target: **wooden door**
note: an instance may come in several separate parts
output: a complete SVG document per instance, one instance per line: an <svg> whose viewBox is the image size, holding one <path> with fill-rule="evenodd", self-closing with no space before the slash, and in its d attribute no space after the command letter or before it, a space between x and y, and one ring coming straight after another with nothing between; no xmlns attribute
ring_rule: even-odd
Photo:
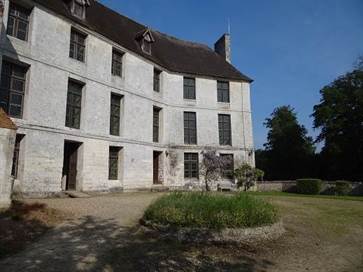
<svg viewBox="0 0 363 272"><path fill-rule="evenodd" d="M66 190L76 190L77 174L78 149L79 145L78 143L66 142L65 141L64 152L63 177L64 176L66 176Z"/></svg>

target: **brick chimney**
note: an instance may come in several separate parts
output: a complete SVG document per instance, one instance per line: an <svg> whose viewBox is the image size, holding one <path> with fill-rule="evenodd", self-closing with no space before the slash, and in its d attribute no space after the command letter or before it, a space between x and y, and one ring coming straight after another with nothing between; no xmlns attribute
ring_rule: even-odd
<svg viewBox="0 0 363 272"><path fill-rule="evenodd" d="M226 33L216 42L214 46L215 48L215 52L222 56L227 62L231 63L231 38L230 34Z"/></svg>

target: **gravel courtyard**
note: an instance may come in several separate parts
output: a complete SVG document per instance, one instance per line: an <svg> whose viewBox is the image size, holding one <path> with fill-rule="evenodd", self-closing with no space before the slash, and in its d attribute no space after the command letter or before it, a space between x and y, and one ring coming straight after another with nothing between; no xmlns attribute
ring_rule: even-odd
<svg viewBox="0 0 363 272"><path fill-rule="evenodd" d="M276 271L363 271L363 203L360 199L356 201L294 196L259 196L275 204L280 210L287 233L277 241L250 248L246 247L186 244L161 239L157 235L145 232L137 224L147 206L163 194L157 193L127 193L123 194L99 196L90 198L34 200L27 203L41 202L70 216L65 222L50 230L38 240L32 243L19 253L8 258L0 260L0 271L101 271L105 272L120 271L242 271L249 272Z"/></svg>

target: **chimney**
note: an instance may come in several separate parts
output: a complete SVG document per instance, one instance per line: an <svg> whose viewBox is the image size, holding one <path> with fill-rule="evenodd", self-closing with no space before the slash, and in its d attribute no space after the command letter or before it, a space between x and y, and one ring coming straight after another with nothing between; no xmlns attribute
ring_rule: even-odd
<svg viewBox="0 0 363 272"><path fill-rule="evenodd" d="M231 38L230 34L226 33L216 42L214 46L215 48L215 52L222 56L227 62L231 63Z"/></svg>

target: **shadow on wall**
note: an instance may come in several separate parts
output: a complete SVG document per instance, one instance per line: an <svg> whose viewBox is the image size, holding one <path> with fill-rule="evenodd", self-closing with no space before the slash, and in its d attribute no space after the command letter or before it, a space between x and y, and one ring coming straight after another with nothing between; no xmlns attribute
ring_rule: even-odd
<svg viewBox="0 0 363 272"><path fill-rule="evenodd" d="M69 223L50 232L37 243L30 246L21 254L0 262L0 268L1 272L12 271L143 271L245 271L249 272L256 271L265 271L274 264L268 261L257 259L251 251L234 247L208 246L182 244L175 241L165 241L154 235L147 235L139 229L133 229L121 228L114 220L99 220L92 217L85 217L81 220Z"/></svg>

